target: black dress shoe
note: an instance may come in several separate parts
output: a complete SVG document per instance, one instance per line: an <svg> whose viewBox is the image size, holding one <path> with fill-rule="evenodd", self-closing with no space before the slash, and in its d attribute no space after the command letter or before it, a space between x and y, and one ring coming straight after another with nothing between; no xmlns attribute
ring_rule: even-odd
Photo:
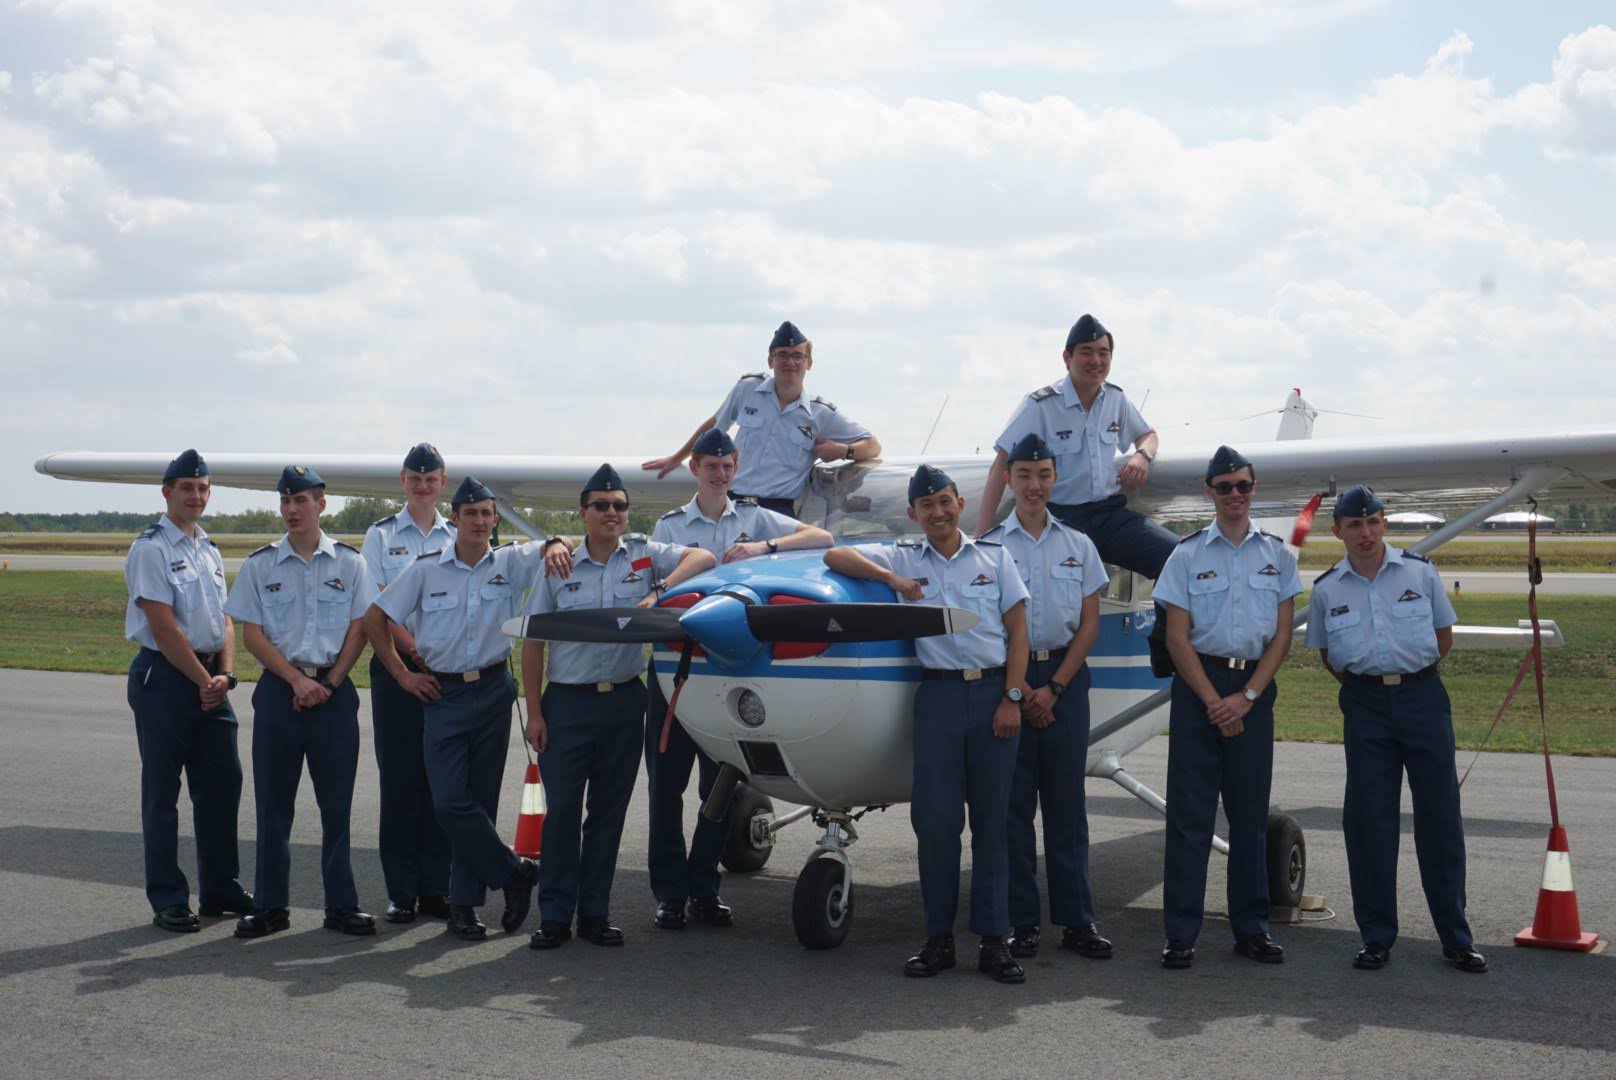
<svg viewBox="0 0 1616 1080"><path fill-rule="evenodd" d="M1113 946L1111 942L1099 934L1093 923L1083 925L1067 927L1063 934L1061 948L1072 951L1089 958L1108 959L1113 955Z"/></svg>
<svg viewBox="0 0 1616 1080"><path fill-rule="evenodd" d="M205 917L220 917L227 914L239 916L249 913L253 910L253 895L241 890L236 896L222 900L203 901L199 905L198 914Z"/></svg>
<svg viewBox="0 0 1616 1080"><path fill-rule="evenodd" d="M405 924L413 922L416 917L416 908L415 901L411 900L401 903L390 901L384 916L387 922L398 924Z"/></svg>
<svg viewBox="0 0 1616 1080"><path fill-rule="evenodd" d="M200 925L197 917L185 903L166 906L153 914L153 925L161 929L178 933L199 932Z"/></svg>
<svg viewBox="0 0 1616 1080"><path fill-rule="evenodd" d="M480 920L475 909L468 905L456 905L450 904L446 933L466 941L479 941L486 938L487 928Z"/></svg>
<svg viewBox="0 0 1616 1080"><path fill-rule="evenodd" d="M290 924L288 909L256 910L239 919L234 932L234 936L246 939L257 938L288 929Z"/></svg>
<svg viewBox="0 0 1616 1080"><path fill-rule="evenodd" d="M1282 963L1284 959L1284 949L1267 933L1259 935L1236 939L1233 946L1236 953L1265 964L1275 964Z"/></svg>
<svg viewBox="0 0 1616 1080"><path fill-rule="evenodd" d="M1002 938L983 938L979 947L978 964L979 971L988 974L996 981L1009 984L1017 984L1025 981L1025 972L1019 963L1013 958L1007 945Z"/></svg>
<svg viewBox="0 0 1616 1080"><path fill-rule="evenodd" d="M658 903L654 919L655 928L667 930L683 930L686 925L685 901L676 900L672 901L662 901Z"/></svg>
<svg viewBox="0 0 1616 1080"><path fill-rule="evenodd" d="M710 897L692 897L688 905L689 916L705 924L716 927L728 927L733 925L732 909L717 895Z"/></svg>
<svg viewBox="0 0 1616 1080"><path fill-rule="evenodd" d="M904 967L904 975L912 977L928 977L936 975L940 971L954 968L956 964L955 946L953 936L949 935L928 937L919 952L908 959Z"/></svg>
<svg viewBox="0 0 1616 1080"><path fill-rule="evenodd" d="M1457 969L1469 973L1486 973L1488 969L1488 963L1484 956L1471 946L1453 948L1443 947L1443 957Z"/></svg>
<svg viewBox="0 0 1616 1080"><path fill-rule="evenodd" d="M1164 968L1173 969L1186 969L1192 966L1196 950L1192 944L1175 940L1166 943L1161 954L1161 963Z"/></svg>
<svg viewBox="0 0 1616 1080"><path fill-rule="evenodd" d="M1037 925L1022 925L1014 928L1008 943L1011 955L1020 958L1028 958L1036 956L1041 940L1041 928Z"/></svg>
<svg viewBox="0 0 1616 1080"><path fill-rule="evenodd" d="M1366 944L1357 953L1353 961L1353 967L1364 970L1378 970L1382 968L1389 962L1390 956L1389 948L1379 944Z"/></svg>
<svg viewBox="0 0 1616 1080"><path fill-rule="evenodd" d="M356 906L344 908L327 908L323 922L324 928L336 930L342 933L354 936L368 936L375 935L377 930L374 918Z"/></svg>
<svg viewBox="0 0 1616 1080"><path fill-rule="evenodd" d="M501 917L501 926L507 933L516 931L525 920L531 907L534 886L538 883L538 864L530 858L518 857L517 864L510 872L503 887L505 909Z"/></svg>
<svg viewBox="0 0 1616 1080"><path fill-rule="evenodd" d="M536 950L552 950L560 947L572 938L572 931L569 923L554 921L543 921L530 938L529 947Z"/></svg>
<svg viewBox="0 0 1616 1080"><path fill-rule="evenodd" d="M416 906L420 915L447 919L450 915L451 906L447 897L440 895L424 895L419 898Z"/></svg>
<svg viewBox="0 0 1616 1080"><path fill-rule="evenodd" d="M597 946L614 947L624 945L624 936L621 929L612 924L608 917L580 917L577 922L577 934L579 938Z"/></svg>

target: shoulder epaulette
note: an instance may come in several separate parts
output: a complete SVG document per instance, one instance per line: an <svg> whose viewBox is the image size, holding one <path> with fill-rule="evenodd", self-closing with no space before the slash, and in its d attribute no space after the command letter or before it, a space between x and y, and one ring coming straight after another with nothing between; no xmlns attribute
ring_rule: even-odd
<svg viewBox="0 0 1616 1080"><path fill-rule="evenodd" d="M1184 544L1206 532L1205 528L1192 533L1184 537L1177 542L1181 545Z"/></svg>
<svg viewBox="0 0 1616 1080"><path fill-rule="evenodd" d="M334 541L334 546L338 548L345 549L356 554L361 554L360 550L345 542L340 540Z"/></svg>
<svg viewBox="0 0 1616 1080"><path fill-rule="evenodd" d="M396 511L395 513L384 516L372 522L369 527L381 527L396 517Z"/></svg>
<svg viewBox="0 0 1616 1080"><path fill-rule="evenodd" d="M1413 559L1420 562L1429 564L1432 561L1424 555L1405 549L1402 556L1407 559Z"/></svg>
<svg viewBox="0 0 1616 1080"><path fill-rule="evenodd" d="M920 549L923 545L922 541L912 540L907 540L899 539L894 542L896 547Z"/></svg>
<svg viewBox="0 0 1616 1080"><path fill-rule="evenodd" d="M658 520L666 520L682 513L684 508L680 507L668 511L661 515Z"/></svg>
<svg viewBox="0 0 1616 1080"><path fill-rule="evenodd" d="M1119 392L1125 394L1125 390L1119 386L1106 380L1103 385Z"/></svg>
<svg viewBox="0 0 1616 1080"><path fill-rule="evenodd" d="M759 505L758 500L752 496L745 496L732 499L737 506L755 506Z"/></svg>
<svg viewBox="0 0 1616 1080"><path fill-rule="evenodd" d="M810 399L812 403L820 405L834 411L838 411L835 404L819 396L815 396Z"/></svg>
<svg viewBox="0 0 1616 1080"><path fill-rule="evenodd" d="M1005 524L1002 522L993 526L982 535L982 537L978 538L979 542L986 539L991 536L1002 533L1005 529ZM1049 520L1054 521L1058 520L1052 514Z"/></svg>
<svg viewBox="0 0 1616 1080"><path fill-rule="evenodd" d="M1270 539L1283 543L1285 542L1278 536L1263 529L1259 528L1257 531L1259 535L1267 537Z"/></svg>
<svg viewBox="0 0 1616 1080"><path fill-rule="evenodd" d="M743 374L740 378L743 380L753 379L762 380L768 376L763 372L759 372L755 373L749 373Z"/></svg>
<svg viewBox="0 0 1616 1080"><path fill-rule="evenodd" d="M632 543L649 543L649 537L643 533L632 533L623 535L623 540Z"/></svg>
<svg viewBox="0 0 1616 1080"><path fill-rule="evenodd" d="M442 549L438 549L430 552L424 552L417 556L415 561L419 561L425 559L441 555Z"/></svg>
<svg viewBox="0 0 1616 1080"><path fill-rule="evenodd" d="M158 534L161 529L161 522L154 522L148 526L138 535L137 539L148 539Z"/></svg>
<svg viewBox="0 0 1616 1080"><path fill-rule="evenodd" d="M211 536L207 538L207 542L212 546L217 549L219 545Z"/></svg>
<svg viewBox="0 0 1616 1080"><path fill-rule="evenodd" d="M1327 578L1337 570L1339 566L1332 566L1313 580L1313 585L1315 586Z"/></svg>
<svg viewBox="0 0 1616 1080"><path fill-rule="evenodd" d="M1056 385L1049 385L1035 390L1028 395L1031 400L1036 401L1041 401L1057 395L1060 391Z"/></svg>
<svg viewBox="0 0 1616 1080"><path fill-rule="evenodd" d="M988 540L984 538L979 538L974 542L980 545L1001 547L1004 545L998 541Z"/></svg>
<svg viewBox="0 0 1616 1080"><path fill-rule="evenodd" d="M271 543L272 544L267 544L249 553L248 558L256 556L265 552L273 550L275 544Z"/></svg>

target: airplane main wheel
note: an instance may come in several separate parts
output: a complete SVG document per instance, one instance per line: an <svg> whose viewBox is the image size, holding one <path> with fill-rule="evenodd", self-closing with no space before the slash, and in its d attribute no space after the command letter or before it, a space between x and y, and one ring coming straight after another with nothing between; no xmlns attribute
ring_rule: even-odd
<svg viewBox="0 0 1616 1080"><path fill-rule="evenodd" d="M720 857L721 864L730 872L745 873L756 872L764 867L773 851L772 845L760 845L754 839L753 823L760 818L767 822L774 818L774 805L770 798L745 783L739 783L736 788L731 809L731 821Z"/></svg>
<svg viewBox="0 0 1616 1080"><path fill-rule="evenodd" d="M1303 831L1296 819L1288 815L1269 814L1267 830L1267 868L1271 906L1298 908L1303 897L1306 880L1306 847Z"/></svg>
<svg viewBox="0 0 1616 1080"><path fill-rule="evenodd" d="M800 942L809 949L820 950L834 948L845 940L853 921L853 897L850 884L844 894L844 867L836 857L824 856L812 860L806 864L797 881L793 898L793 925Z"/></svg>

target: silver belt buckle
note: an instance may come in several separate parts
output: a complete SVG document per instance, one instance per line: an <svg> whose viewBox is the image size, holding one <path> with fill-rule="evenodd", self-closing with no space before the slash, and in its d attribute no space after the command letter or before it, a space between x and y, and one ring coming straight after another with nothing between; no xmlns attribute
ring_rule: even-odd
<svg viewBox="0 0 1616 1080"><path fill-rule="evenodd" d="M1043 649L1032 651L1032 659L1036 662L1046 661L1050 658L1051 650Z"/></svg>
<svg viewBox="0 0 1616 1080"><path fill-rule="evenodd" d="M978 668L966 669L962 671L962 679L966 682L980 680L983 675L982 669Z"/></svg>
<svg viewBox="0 0 1616 1080"><path fill-rule="evenodd" d="M1229 668L1235 670L1245 670L1248 665L1249 661L1242 658L1229 658Z"/></svg>
<svg viewBox="0 0 1616 1080"><path fill-rule="evenodd" d="M310 678L317 678L318 674L318 668L310 665L294 665L299 672Z"/></svg>
<svg viewBox="0 0 1616 1080"><path fill-rule="evenodd" d="M464 682L473 682L477 681L482 677L480 668L463 673L461 677Z"/></svg>
<svg viewBox="0 0 1616 1080"><path fill-rule="evenodd" d="M1403 676L1399 674L1383 675L1382 680L1383 685L1392 686L1400 685L1403 680Z"/></svg>
<svg viewBox="0 0 1616 1080"><path fill-rule="evenodd" d="M607 681L595 682L595 691L602 694L611 692L614 688L614 683Z"/></svg>

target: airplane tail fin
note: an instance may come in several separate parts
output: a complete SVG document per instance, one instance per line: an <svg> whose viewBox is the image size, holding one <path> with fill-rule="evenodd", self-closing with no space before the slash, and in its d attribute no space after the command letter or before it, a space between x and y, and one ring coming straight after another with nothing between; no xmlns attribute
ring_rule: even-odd
<svg viewBox="0 0 1616 1080"><path fill-rule="evenodd" d="M1310 439L1314 422L1320 413L1303 398L1299 388L1293 388L1284 405L1281 419L1275 441L1290 441Z"/></svg>

